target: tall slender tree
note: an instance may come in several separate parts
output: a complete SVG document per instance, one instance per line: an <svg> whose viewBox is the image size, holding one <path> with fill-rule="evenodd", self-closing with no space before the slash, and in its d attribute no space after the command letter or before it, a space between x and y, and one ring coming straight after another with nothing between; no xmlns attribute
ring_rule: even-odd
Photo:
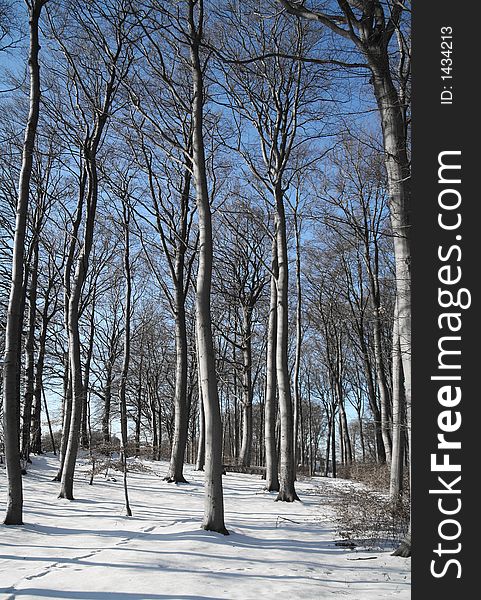
<svg viewBox="0 0 481 600"><path fill-rule="evenodd" d="M408 149L408 84L410 72L410 50L404 33L402 20L406 11L403 3L391 0L385 3L378 0L338 0L330 2L326 11L308 8L305 3L294 0L277 0L286 11L298 17L316 22L349 41L366 61L365 67L372 73L371 81L379 113L382 128L385 166L387 175L391 224L393 233L396 276L398 335L402 361L408 430L410 436L411 394L411 268L410 220L411 204L411 173ZM410 556L410 532L398 551L398 555ZM393 64L393 39L398 42L397 52L402 56L397 66Z"/></svg>
<svg viewBox="0 0 481 600"><path fill-rule="evenodd" d="M13 251L11 284L6 325L3 386L4 402L4 428L8 486L7 508L4 523L8 525L22 524L23 514L23 497L19 442L21 335L22 331L24 302L23 297L24 262L25 240L34 149L39 117L41 96L39 54L40 49L39 36L39 22L42 9L48 0L27 0L30 39L28 61L30 80L30 102L22 155L22 164L18 186L18 193Z"/></svg>
<svg viewBox="0 0 481 600"><path fill-rule="evenodd" d="M198 367L200 376L205 419L205 496L203 528L228 535L224 522L224 505L222 485L222 429L212 333L211 312L211 287L213 254L212 235L212 220L207 175L204 139L204 123L203 118L205 97L204 80L204 66L201 61L201 44L204 33L204 0L188 0L188 19L189 47L193 92L193 169L196 189L199 230L199 260L196 291L196 333L198 349Z"/></svg>

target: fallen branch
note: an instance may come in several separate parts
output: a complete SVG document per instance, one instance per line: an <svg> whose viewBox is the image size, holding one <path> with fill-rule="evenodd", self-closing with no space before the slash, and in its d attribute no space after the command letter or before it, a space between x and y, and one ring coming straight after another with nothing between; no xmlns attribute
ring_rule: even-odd
<svg viewBox="0 0 481 600"><path fill-rule="evenodd" d="M292 523L301 525L302 523L292 520L282 516L278 515L276 521L276 528L277 528L279 520L280 519L287 521Z"/></svg>

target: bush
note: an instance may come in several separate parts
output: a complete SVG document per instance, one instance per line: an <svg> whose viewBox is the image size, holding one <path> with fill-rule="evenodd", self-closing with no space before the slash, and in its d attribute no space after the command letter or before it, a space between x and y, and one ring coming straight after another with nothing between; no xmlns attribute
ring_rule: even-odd
<svg viewBox="0 0 481 600"><path fill-rule="evenodd" d="M390 546L395 549L407 533L409 522L409 498L403 497L397 502L390 501L386 496L375 491L358 488L353 486L346 490L339 490L339 500L336 505L337 519L337 528L339 536L360 546L371 548Z"/></svg>
<svg viewBox="0 0 481 600"><path fill-rule="evenodd" d="M387 464L369 463L353 463L350 465L342 465L337 467L337 473L339 477L362 483L371 489L382 491L388 491L390 486L390 470ZM403 490L409 490L409 478L406 468L404 473Z"/></svg>

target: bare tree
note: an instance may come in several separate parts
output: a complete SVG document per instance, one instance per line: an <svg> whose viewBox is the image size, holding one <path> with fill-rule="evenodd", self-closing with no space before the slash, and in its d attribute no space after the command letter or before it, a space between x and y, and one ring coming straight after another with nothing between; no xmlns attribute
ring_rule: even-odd
<svg viewBox="0 0 481 600"><path fill-rule="evenodd" d="M8 497L6 514L4 523L8 525L22 524L23 514L23 498L19 444L20 382L20 360L23 313L23 283L25 239L29 201L30 181L32 172L34 148L40 109L40 69L38 59L40 47L39 40L39 22L41 11L47 0L27 0L30 42L28 59L30 78L30 105L24 140L21 171L19 180L13 253L11 284L6 326L5 343L3 390L5 450L8 482Z"/></svg>
<svg viewBox="0 0 481 600"><path fill-rule="evenodd" d="M331 3L338 9L337 14L309 8L304 3L293 0L278 0L287 12L318 23L345 39L349 40L366 61L366 66L372 74L371 81L379 112L382 127L385 163L388 183L390 216L394 238L397 296L397 314L407 412L408 434L410 430L411 398L411 288L410 211L411 193L410 162L408 154L407 89L410 72L409 48L401 22L405 11L403 3L390 0L386 3L376 0L337 0ZM398 82L398 88L393 73L392 44L393 37L397 42L400 56L396 75ZM410 556L410 533L398 554L404 556Z"/></svg>
<svg viewBox="0 0 481 600"><path fill-rule="evenodd" d="M199 261L196 291L196 331L198 350L198 367L201 380L202 396L205 418L205 498L203 528L228 535L224 522L224 509L222 485L222 430L212 334L211 311L211 287L213 248L212 243L212 222L207 175L204 140L203 106L204 102L204 66L201 61L200 49L204 30L204 7L203 0L188 0L189 47L193 90L193 169L196 188L199 229Z"/></svg>
<svg viewBox="0 0 481 600"><path fill-rule="evenodd" d="M128 493L127 478L127 441L128 437L127 424L127 413L126 396L127 380L129 372L131 333L132 291L132 283L130 249L130 227L131 209L129 205L129 198L128 181L121 187L122 211L122 224L124 236L124 250L123 261L125 284L124 311L124 340L123 359L120 383L119 395L121 430L121 458L123 470L123 479L125 503L125 508L127 516L132 516Z"/></svg>
<svg viewBox="0 0 481 600"><path fill-rule="evenodd" d="M68 314L67 321L72 397L72 415L70 421L68 439L62 472L60 497L73 499L73 480L77 455L85 388L82 380L81 349L79 326L79 308L83 287L87 277L97 207L99 182L97 154L105 133L106 126L111 115L114 99L119 87L119 82L126 76L131 60L126 39L129 9L128 3L121 0L113 0L104 6L76 7L69 5L69 14L66 22L58 18L58 22L51 21L52 32L64 56L77 97L84 103L79 109L79 121L83 125L85 133L82 144L82 158L79 208L85 203L85 219L82 245L78 256L68 299ZM75 40L79 43L86 42L95 59L89 65L77 63ZM70 26L78 35L65 35Z"/></svg>
<svg viewBox="0 0 481 600"><path fill-rule="evenodd" d="M236 125L238 136L236 146L259 185L269 193L275 213L276 259L276 277L273 281L276 287L276 373L281 421L280 486L278 500L293 501L298 498L294 487L295 475L293 408L288 359L288 319L289 263L285 199L293 178L304 161L302 142L296 137L299 129L307 125L311 118L309 108L318 98L319 82L313 71L309 77L301 62L294 63L282 55L283 50L294 47L299 54L309 42L307 32L300 26L292 30L275 12L268 15L258 15L247 24L236 14L228 32L229 40L225 42L225 64L235 63L235 69L226 69L224 86L236 113ZM257 133L259 149L254 149L246 133L250 126ZM240 49L245 47L260 56L238 60ZM277 50L273 57L271 46Z"/></svg>
<svg viewBox="0 0 481 600"><path fill-rule="evenodd" d="M266 370L265 411L265 434L266 476L266 484L265 486L267 491L279 491L278 458L276 435L277 400L276 369L276 347L277 341L276 337L277 325L277 293L276 280L278 276L278 269L276 235L274 235L272 241L272 247L271 254L272 258L270 288L270 296L267 339Z"/></svg>
<svg viewBox="0 0 481 600"><path fill-rule="evenodd" d="M245 467L251 464L253 433L254 372L253 359L253 340L255 332L254 321L256 308L267 284L267 275L265 266L267 233L264 222L264 211L257 209L245 200L237 200L230 203L224 203L222 207L222 221L216 226L220 233L216 235L216 255L217 261L215 289L228 305L228 312L233 312L236 317L227 319L234 322L234 337L229 330L229 326L223 324L219 327L220 333L240 354L240 372L241 390L240 399L242 407L242 438L238 461L239 465Z"/></svg>

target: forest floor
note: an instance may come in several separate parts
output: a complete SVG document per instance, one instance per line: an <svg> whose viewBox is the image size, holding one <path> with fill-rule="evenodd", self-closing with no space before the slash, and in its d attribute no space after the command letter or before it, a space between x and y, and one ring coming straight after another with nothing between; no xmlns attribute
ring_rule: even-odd
<svg viewBox="0 0 481 600"><path fill-rule="evenodd" d="M187 466L184 473L190 484L174 485L163 481L168 464L145 461L128 477L133 518L124 516L122 475L115 471L97 475L92 486L88 485L88 465L86 461L77 470L74 502L57 499L59 483L52 483L58 461L51 455L36 457L24 479L25 525L17 527L0 526L0 596L2 600L21 599L122 600L229 599L256 600L264 598L317 599L346 597L352 600L410 599L410 560L390 556L390 550L351 549L341 546L336 532L333 489L350 484L346 481L321 478L306 478L295 484L302 502L288 503L274 502L275 494L263 492L263 482L259 476L230 473L223 477L228 537L200 529L203 511L203 474ZM6 475L0 466L0 510L4 513Z"/></svg>

